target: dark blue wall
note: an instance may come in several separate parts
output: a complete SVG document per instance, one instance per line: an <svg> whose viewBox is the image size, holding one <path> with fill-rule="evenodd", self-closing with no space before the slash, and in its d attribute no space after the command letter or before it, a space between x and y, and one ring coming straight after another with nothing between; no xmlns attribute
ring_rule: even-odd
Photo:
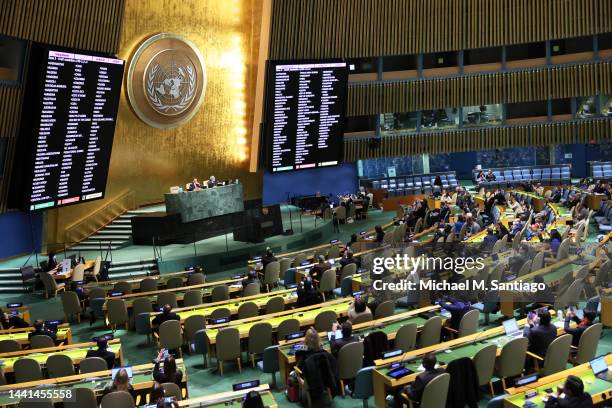
<svg viewBox="0 0 612 408"><path fill-rule="evenodd" d="M9 212L11 213L0 214L0 259L13 256L32 252L33 250L40 251L42 236L42 213L34 213L28 214L21 212Z"/></svg>
<svg viewBox="0 0 612 408"><path fill-rule="evenodd" d="M264 172L263 185L263 204L268 205L280 203L285 203L287 200L287 192L291 195L309 195L319 192L323 195L331 194L335 196L347 192L355 193L358 189L358 182L357 167L355 163L346 163L337 166L273 174L268 172Z"/></svg>

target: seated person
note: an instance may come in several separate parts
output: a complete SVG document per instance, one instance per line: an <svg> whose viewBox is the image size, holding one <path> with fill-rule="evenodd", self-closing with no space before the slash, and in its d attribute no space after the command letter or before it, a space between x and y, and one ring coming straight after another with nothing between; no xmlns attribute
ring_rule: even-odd
<svg viewBox="0 0 612 408"><path fill-rule="evenodd" d="M480 183L486 181L486 176L483 170L480 170L477 175L476 178L477 183Z"/></svg>
<svg viewBox="0 0 612 408"><path fill-rule="evenodd" d="M462 228L465 223L465 218L463 214L459 214L457 218L457 220L453 225L453 230L456 236L459 236Z"/></svg>
<svg viewBox="0 0 612 408"><path fill-rule="evenodd" d="M332 355L336 356L341 348L345 345L350 343L359 341L359 337L352 334L352 322L348 321L343 322L341 326L336 323L334 323L332 330L331 341L330 339ZM335 332L340 328L342 334L342 338L336 340Z"/></svg>
<svg viewBox="0 0 612 408"><path fill-rule="evenodd" d="M358 238L357 234L353 233L350 238L349 242L346 245L347 249L353 248L352 247L352 245L358 242Z"/></svg>
<svg viewBox="0 0 612 408"><path fill-rule="evenodd" d="M498 221L495 225L495 232L498 239L502 239L504 236L509 234L509 231L503 223L504 222Z"/></svg>
<svg viewBox="0 0 612 408"><path fill-rule="evenodd" d="M99 337L97 341L97 345L98 349L94 350L88 350L85 358L94 357L98 357L103 359L106 361L108 369L113 369L115 362L115 353L108 350L108 342L106 337Z"/></svg>
<svg viewBox="0 0 612 408"><path fill-rule="evenodd" d="M538 196L543 196L544 194L544 188L541 183L537 183L535 188L534 191Z"/></svg>
<svg viewBox="0 0 612 408"><path fill-rule="evenodd" d="M511 195L508 202L508 208L514 212L515 213L516 213L521 210L521 206L519 202L517 201L515 197Z"/></svg>
<svg viewBox="0 0 612 408"><path fill-rule="evenodd" d="M318 260L318 262L314 265L310 271L310 275L314 280L319 281L321 280L323 273L327 270L331 268L331 266L326 260L324 255L319 255Z"/></svg>
<svg viewBox="0 0 612 408"><path fill-rule="evenodd" d="M423 358L422 364L425 371L421 373L417 376L412 384L404 388L404 393L406 393L413 402L420 402L424 389L429 382L439 375L444 373L444 369L440 368L436 368L437 360L435 355L427 353Z"/></svg>
<svg viewBox="0 0 612 408"><path fill-rule="evenodd" d="M498 239L498 236L496 235L493 227L488 227L487 230L487 235L484 237L482 242L480 246L480 250L483 251L488 252L492 250L494 246Z"/></svg>
<svg viewBox="0 0 612 408"><path fill-rule="evenodd" d="M340 263L341 267L343 267L350 264L357 264L357 259L353 257L353 252L350 248L346 248L348 249L344 252L342 259L341 257Z"/></svg>
<svg viewBox="0 0 612 408"><path fill-rule="evenodd" d="M297 293L298 298L297 299L296 306L299 307L309 306L318 304L322 302L322 299L317 291L313 288L312 283L310 279L305 279L307 280L302 281L298 288Z"/></svg>
<svg viewBox="0 0 612 408"><path fill-rule="evenodd" d="M511 229L509 232L509 238L513 238L516 234L520 233L524 226L523 222L518 218L517 218L513 221Z"/></svg>
<svg viewBox="0 0 612 408"><path fill-rule="evenodd" d="M541 226L539 223L535 222L526 230L525 238L527 241L531 240L536 237L541 237Z"/></svg>
<svg viewBox="0 0 612 408"><path fill-rule="evenodd" d="M261 397L259 393L258 392L253 390L253 391L248 392L244 398L243 405L242 403L242 408L265 408L265 406Z"/></svg>
<svg viewBox="0 0 612 408"><path fill-rule="evenodd" d="M155 317L152 321L152 326L154 330L158 330L160 325L165 322L171 320L176 320L180 321L180 317L176 313L172 312L172 308L169 304L165 304L161 313L155 316Z"/></svg>
<svg viewBox="0 0 612 408"><path fill-rule="evenodd" d="M480 225L476 222L475 221L471 215L468 217L466 217L466 221L465 225L466 231L465 237L469 237L479 233L481 229Z"/></svg>
<svg viewBox="0 0 612 408"><path fill-rule="evenodd" d="M242 281L242 283L243 289L247 287L250 283L258 283L261 290L261 281L259 280L257 271L253 270L252 270L248 272L247 278Z"/></svg>
<svg viewBox="0 0 612 408"><path fill-rule="evenodd" d="M528 351L537 355L543 358L546 354L548 347L557 336L557 329L555 325L551 323L551 314L547 311L540 311L537 316L528 316L527 324L524 329L524 335L529 341Z"/></svg>
<svg viewBox="0 0 612 408"><path fill-rule="evenodd" d="M163 400L165 397L165 391L163 387L159 382L155 381L151 390L149 394L149 400L151 405L155 405L153 404L164 406L164 404Z"/></svg>
<svg viewBox="0 0 612 408"><path fill-rule="evenodd" d="M332 394L335 392L338 382L337 374L338 372L336 359L332 354L321 348L319 335L315 329L311 327L306 333L304 341L304 348L296 351L295 358L296 356L297 367L303 374L304 379L308 382L310 395L312 399L316 401L325 391L326 388L331 389ZM315 401L315 406L319 406Z"/></svg>
<svg viewBox="0 0 612 408"><path fill-rule="evenodd" d="M36 320L34 323L34 331L30 332L28 335L28 339L30 339L34 336L39 335L45 335L51 338L55 341L57 338L56 333L47 329L43 320Z"/></svg>
<svg viewBox="0 0 612 408"><path fill-rule="evenodd" d="M136 394L134 389L130 382L130 381L126 368L121 368L116 374L111 384L105 387L103 391L103 395L118 391L124 391L129 393L135 400Z"/></svg>
<svg viewBox="0 0 612 408"><path fill-rule="evenodd" d="M188 187L188 191L192 191L201 189L201 185L196 176L196 178L193 179L191 183L189 183Z"/></svg>
<svg viewBox="0 0 612 408"><path fill-rule="evenodd" d="M303 347L296 351L295 356L298 368L302 370L306 359L315 353L322 351L320 342L320 338L318 333L314 327L310 327L305 334Z"/></svg>
<svg viewBox="0 0 612 408"><path fill-rule="evenodd" d="M561 190L555 187L552 192L550 197L550 201L556 203L560 202L562 197L562 193Z"/></svg>
<svg viewBox="0 0 612 408"><path fill-rule="evenodd" d="M277 259L274 255L270 247L267 247L264 255L261 260L264 271L266 267L269 263L277 261ZM300 265L294 265L296 267Z"/></svg>
<svg viewBox="0 0 612 408"><path fill-rule="evenodd" d="M353 323L355 319L359 316L367 314L373 316L371 311L362 297L358 296L349 305L347 314L349 322Z"/></svg>
<svg viewBox="0 0 612 408"><path fill-rule="evenodd" d="M217 183L215 176L210 176L209 180L207 182L207 187L210 188L214 187L218 184Z"/></svg>
<svg viewBox="0 0 612 408"><path fill-rule="evenodd" d="M491 169L489 169L486 175L486 180L489 181L494 181L496 180L496 176L495 175Z"/></svg>
<svg viewBox="0 0 612 408"><path fill-rule="evenodd" d="M375 231L376 235L375 238L375 242L380 243L382 243L385 235L385 233L381 226L380 225L376 225L375 227Z"/></svg>
<svg viewBox="0 0 612 408"><path fill-rule="evenodd" d="M552 256L555 257L557 254L558 249L562 241L562 239L561 235L558 231L557 229L552 229L549 234L550 238L549 243L549 249Z"/></svg>
<svg viewBox="0 0 612 408"><path fill-rule="evenodd" d="M469 302L449 296L446 296L436 302L441 307L449 311L451 315L451 317L448 321L447 325L454 330L458 330L462 318L470 309L471 311L471 306Z"/></svg>
<svg viewBox="0 0 612 408"><path fill-rule="evenodd" d="M47 271L49 272L54 271L58 268L60 264L58 263L56 255L54 251L50 251L48 255L47 264Z"/></svg>
<svg viewBox="0 0 612 408"><path fill-rule="evenodd" d="M153 377L157 382L162 383L174 383L180 387L183 375L182 371L177 369L175 357L171 355L167 355L164 360L165 351L167 350L162 349L155 360L155 364L153 372ZM163 359L163 363L164 361L163 369L160 368L160 364Z"/></svg>
<svg viewBox="0 0 612 408"><path fill-rule="evenodd" d="M549 396L548 400L546 401L545 408L590 408L594 406L593 404L591 395L585 392L584 391L584 385L582 381L579 377L573 375L569 375L566 380L562 390L564 395L563 399L558 393Z"/></svg>
<svg viewBox="0 0 612 408"><path fill-rule="evenodd" d="M28 322L27 322L19 316L4 312L0 314L0 328L5 330L12 328L26 328L30 326Z"/></svg>
<svg viewBox="0 0 612 408"><path fill-rule="evenodd" d="M596 317L596 312L591 310L583 310L583 318L579 319L576 315L575 311L568 311L565 317L564 327L565 333L572 335L572 344L574 347L578 347L580 338L583 332L589 327L593 324ZM570 322L572 321L578 324L576 327L570 327Z"/></svg>

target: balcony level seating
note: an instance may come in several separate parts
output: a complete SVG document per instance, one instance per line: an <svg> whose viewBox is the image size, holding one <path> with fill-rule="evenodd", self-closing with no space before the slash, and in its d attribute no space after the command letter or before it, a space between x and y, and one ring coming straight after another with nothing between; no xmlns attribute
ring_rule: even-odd
<svg viewBox="0 0 612 408"><path fill-rule="evenodd" d="M612 162L592 162L590 166L590 176L597 180L612 180Z"/></svg>
<svg viewBox="0 0 612 408"><path fill-rule="evenodd" d="M473 180L481 187L488 189L514 187L526 182L537 183L547 186L553 186L570 184L571 180L570 165L554 165L552 166L526 166L507 168L492 168L491 170L496 177L495 181L478 182L477 177L480 171L479 169L472 170L473 176ZM486 173L489 169L482 169Z"/></svg>
<svg viewBox="0 0 612 408"><path fill-rule="evenodd" d="M440 188L434 185L435 176L440 176L444 189L454 190L459 185L456 176L456 172L451 172L433 173L408 176L401 176L389 178L385 178L361 180L360 184L364 187L369 188L387 190L388 197L396 197L412 195L427 194L431 194Z"/></svg>

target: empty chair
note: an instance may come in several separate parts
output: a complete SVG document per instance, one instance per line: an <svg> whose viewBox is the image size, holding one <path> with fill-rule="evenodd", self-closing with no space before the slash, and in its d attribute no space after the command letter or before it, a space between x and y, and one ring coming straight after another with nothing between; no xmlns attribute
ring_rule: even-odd
<svg viewBox="0 0 612 408"><path fill-rule="evenodd" d="M346 265L341 269L340 278L340 282L341 282L347 277L352 277L352 275L356 273L357 269L357 264L355 263L351 263ZM404 224L402 225L407 225L405 224Z"/></svg>
<svg viewBox="0 0 612 408"><path fill-rule="evenodd" d="M60 283L58 284L50 273L40 273L39 276L44 286L45 297L48 298L50 293L52 293L54 297L59 292L65 290L65 283Z"/></svg>
<svg viewBox="0 0 612 408"><path fill-rule="evenodd" d="M42 380L43 378L42 371L40 366L38 362L32 358L20 358L14 362L13 366L16 382L17 383Z"/></svg>
<svg viewBox="0 0 612 408"><path fill-rule="evenodd" d="M123 299L114 299L110 298L106 303L108 312L108 323L112 329L114 331L118 325L126 325L126 330L129 321L129 317L126 304Z"/></svg>
<svg viewBox="0 0 612 408"><path fill-rule="evenodd" d="M475 333L478 331L479 323L479 310L473 309L464 314L461 319L457 336L462 337L470 335Z"/></svg>
<svg viewBox="0 0 612 408"><path fill-rule="evenodd" d="M166 283L166 288L169 289L179 288L183 286L183 279L180 277L173 277L169 279L168 279Z"/></svg>
<svg viewBox="0 0 612 408"><path fill-rule="evenodd" d="M81 303L78 296L76 292L70 291L66 291L61 294L61 299L65 317L67 321L71 321L72 317L76 317L79 324L82 311Z"/></svg>
<svg viewBox="0 0 612 408"><path fill-rule="evenodd" d="M159 342L161 347L170 350L178 350L181 355L181 348L183 341L180 322L176 320L169 320L162 323L159 328Z"/></svg>
<svg viewBox="0 0 612 408"><path fill-rule="evenodd" d="M332 293L335 288L336 282L336 275L335 270L331 269L327 269L323 274L321 278L319 285L319 291L321 292L324 302L326 299L326 293Z"/></svg>
<svg viewBox="0 0 612 408"><path fill-rule="evenodd" d="M280 312L284 311L285 307L285 303L284 299L280 296L274 296L267 301L265 308L265 314L268 314Z"/></svg>
<svg viewBox="0 0 612 408"><path fill-rule="evenodd" d="M161 384L164 390L164 395L167 397L174 397L177 401L181 401L182 399L182 393L180 388L177 384L170 382L165 383Z"/></svg>
<svg viewBox="0 0 612 408"><path fill-rule="evenodd" d="M316 332L326 332L332 330L332 325L336 322L337 316L335 312L331 310L328 310L321 312L315 317L314 325Z"/></svg>
<svg viewBox="0 0 612 408"><path fill-rule="evenodd" d="M525 363L526 353L527 353L528 339L523 337L513 339L504 345L501 352L497 373L497 376L501 378L503 388L505 393L507 388L506 383L506 378L510 377L514 377L522 374Z"/></svg>
<svg viewBox="0 0 612 408"><path fill-rule="evenodd" d="M95 288L90 289L88 294L88 298L90 302L94 299L99 298L105 298L106 296L106 290L102 288L98 287L93 287Z"/></svg>
<svg viewBox="0 0 612 408"><path fill-rule="evenodd" d="M131 408L135 407L134 399L132 397L129 392L123 391L114 391L104 396L101 401L101 408Z"/></svg>
<svg viewBox="0 0 612 408"><path fill-rule="evenodd" d="M284 340L287 335L300 331L300 324L299 320L294 318L289 318L291 319L286 319L282 321L278 326L277 331L278 340Z"/></svg>
<svg viewBox="0 0 612 408"><path fill-rule="evenodd" d="M381 304L376 307L374 317L375 319L379 319L393 315L395 310L395 301L393 300L388 300L381 303Z"/></svg>
<svg viewBox="0 0 612 408"><path fill-rule="evenodd" d="M66 355L62 354L53 354L48 357L46 361L46 365L47 371L49 378L54 378L63 377L75 374L74 363L70 357Z"/></svg>
<svg viewBox="0 0 612 408"><path fill-rule="evenodd" d="M240 336L238 328L222 328L217 334L216 339L217 344L224 346L222 347L217 347L217 355L218 369L220 374L223 375L223 367L225 361L236 361L240 372L242 372L241 361L241 353Z"/></svg>
<svg viewBox="0 0 612 408"><path fill-rule="evenodd" d="M206 279L204 274L200 272L197 272L190 275L187 282L187 285L191 286L192 285L199 285L204 284Z"/></svg>
<svg viewBox="0 0 612 408"><path fill-rule="evenodd" d="M272 331L272 325L266 322L261 322L253 325L249 331L248 346L248 350L253 368L255 368L255 356L264 353L264 350L273 344Z"/></svg>
<svg viewBox="0 0 612 408"><path fill-rule="evenodd" d="M361 399L363 402L363 407L368 408L368 398L372 396L374 392L373 387L372 372L375 367L373 366L361 368L357 373L354 383L353 391L351 395L352 399Z"/></svg>
<svg viewBox="0 0 612 408"><path fill-rule="evenodd" d="M216 320L219 319L230 319L231 317L231 312L228 308L222 307L220 307L213 310L210 315L210 319Z"/></svg>
<svg viewBox="0 0 612 408"><path fill-rule="evenodd" d="M351 276L347 276L341 280L341 284L340 288L337 288L333 290L334 294L337 295L344 297L350 296L352 293L352 285L353 285Z"/></svg>
<svg viewBox="0 0 612 408"><path fill-rule="evenodd" d="M423 390L421 400L420 407L435 408L445 408L446 406L448 392L450 381L450 374L444 372L428 382ZM413 402L408 397L405 393L401 395L408 400L410 408L414 406Z"/></svg>
<svg viewBox="0 0 612 408"><path fill-rule="evenodd" d="M397 332L395 337L394 348L402 350L404 352L409 351L414 349L416 345L417 333L417 324L413 323L409 323L401 326Z"/></svg>
<svg viewBox="0 0 612 408"><path fill-rule="evenodd" d="M177 308L178 306L177 298L176 293L172 292L160 292L157 296L157 304L158 306L162 306L168 304L172 308Z"/></svg>
<svg viewBox="0 0 612 408"><path fill-rule="evenodd" d="M113 288L113 292L123 292L124 294L128 294L132 293L132 287L131 283L124 281L119 281L114 284Z"/></svg>
<svg viewBox="0 0 612 408"><path fill-rule="evenodd" d="M488 385L490 390L491 396L494 396L494 388L491 380L494 373L497 351L497 347L495 344L491 344L477 352L473 359L476 369L478 375L479 385L480 386Z"/></svg>
<svg viewBox="0 0 612 408"><path fill-rule="evenodd" d="M263 350L263 356L261 361L257 362L257 366L263 373L272 374L272 382L271 384L272 388L276 388L276 379L275 372L279 371L278 350L278 345L271 345Z"/></svg>
<svg viewBox="0 0 612 408"><path fill-rule="evenodd" d="M439 316L435 316L428 319L424 325L421 333L418 340L418 348L427 347L439 343L442 325L442 318Z"/></svg>
<svg viewBox="0 0 612 408"><path fill-rule="evenodd" d="M296 274L297 270L294 268L290 267L283 272L283 278L280 282L280 284L286 287L296 284Z"/></svg>
<svg viewBox="0 0 612 408"><path fill-rule="evenodd" d="M83 264L78 264L73 268L72 272L71 281L74 282L84 281L85 269L85 265Z"/></svg>
<svg viewBox="0 0 612 408"><path fill-rule="evenodd" d="M279 284L280 276L280 263L277 261L273 261L266 265L264 272L264 280L263 282L268 292L271 288Z"/></svg>
<svg viewBox="0 0 612 408"><path fill-rule="evenodd" d="M596 356L597 348L601 335L603 327L602 323L598 323L590 326L584 330L580 337L577 352L574 359L574 363L579 364L583 364L592 360Z"/></svg>
<svg viewBox="0 0 612 408"><path fill-rule="evenodd" d="M206 316L199 314L195 314L197 315L192 315L185 319L183 336L188 343L194 340L195 333L205 328L206 324Z"/></svg>
<svg viewBox="0 0 612 408"><path fill-rule="evenodd" d="M99 357L88 357L80 361L79 368L79 372L82 374L95 372L104 371L108 370L108 366L106 362L103 358Z"/></svg>
<svg viewBox="0 0 612 408"><path fill-rule="evenodd" d="M373 315L370 313L361 313L363 314L359 314L352 322L353 325L355 325L371 321L372 319L373 321Z"/></svg>
<svg viewBox="0 0 612 408"><path fill-rule="evenodd" d="M342 346L338 353L337 363L338 365L340 385L342 395L345 396L345 383L347 380L351 380L355 378L358 372L362 368L364 348L363 342L353 342Z"/></svg>
<svg viewBox="0 0 612 408"><path fill-rule="evenodd" d="M73 399L64 401L62 406L65 408L97 408L98 406L95 394L93 390L89 388L75 387L72 388L73 394Z"/></svg>
<svg viewBox="0 0 612 408"><path fill-rule="evenodd" d="M10 352L21 351L22 349L20 344L16 341L11 339L6 339L8 340L4 340L0 341L0 353L6 353Z"/></svg>
<svg viewBox="0 0 612 408"><path fill-rule="evenodd" d="M279 262L280 269L280 273L284 274L285 272L286 271L291 268L291 266L292 260L289 258L281 258Z"/></svg>
<svg viewBox="0 0 612 408"><path fill-rule="evenodd" d="M529 260L525 261L519 271L518 276L519 277L523 276L527 274L531 271L532 261L533 260Z"/></svg>
<svg viewBox="0 0 612 408"><path fill-rule="evenodd" d="M153 306L150 299L146 297L141 298L135 298L132 303L132 312L134 317L135 317L142 313L153 313Z"/></svg>
<svg viewBox="0 0 612 408"><path fill-rule="evenodd" d="M544 265L544 255L545 255L544 251L539 251L534 257L532 261L531 266L530 272L533 272L537 270L542 268Z"/></svg>
<svg viewBox="0 0 612 408"><path fill-rule="evenodd" d="M51 347L55 347L55 341L50 337L46 335L36 335L30 338L30 348L33 349L47 348Z"/></svg>
<svg viewBox="0 0 612 408"><path fill-rule="evenodd" d="M139 286L140 290L140 292L147 292L154 291L158 290L158 279L150 278L146 278L141 281Z"/></svg>
<svg viewBox="0 0 612 408"><path fill-rule="evenodd" d="M226 285L221 285L213 287L211 294L211 301L213 302L217 302L224 301L229 299L229 287Z"/></svg>
<svg viewBox="0 0 612 408"><path fill-rule="evenodd" d="M252 317L258 316L259 312L258 306L255 302L249 301L251 302L245 302L240 305L238 309L238 319L244 319Z"/></svg>
<svg viewBox="0 0 612 408"><path fill-rule="evenodd" d="M250 282L244 289L243 293L243 297L252 296L259 294L261 285L257 282Z"/></svg>
<svg viewBox="0 0 612 408"><path fill-rule="evenodd" d="M192 289L185 292L183 300L183 306L185 307L194 306L202 304L202 291L199 289Z"/></svg>

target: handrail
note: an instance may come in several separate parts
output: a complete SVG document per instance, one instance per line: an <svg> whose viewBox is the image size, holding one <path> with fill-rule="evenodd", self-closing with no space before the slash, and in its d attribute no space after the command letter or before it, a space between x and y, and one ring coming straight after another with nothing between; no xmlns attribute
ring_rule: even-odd
<svg viewBox="0 0 612 408"><path fill-rule="evenodd" d="M135 198L132 190L126 190L108 202L98 209L86 216L78 220L66 227L65 232L65 237L67 242L73 242L77 243L82 240L93 234L112 221L129 210L135 208Z"/></svg>

